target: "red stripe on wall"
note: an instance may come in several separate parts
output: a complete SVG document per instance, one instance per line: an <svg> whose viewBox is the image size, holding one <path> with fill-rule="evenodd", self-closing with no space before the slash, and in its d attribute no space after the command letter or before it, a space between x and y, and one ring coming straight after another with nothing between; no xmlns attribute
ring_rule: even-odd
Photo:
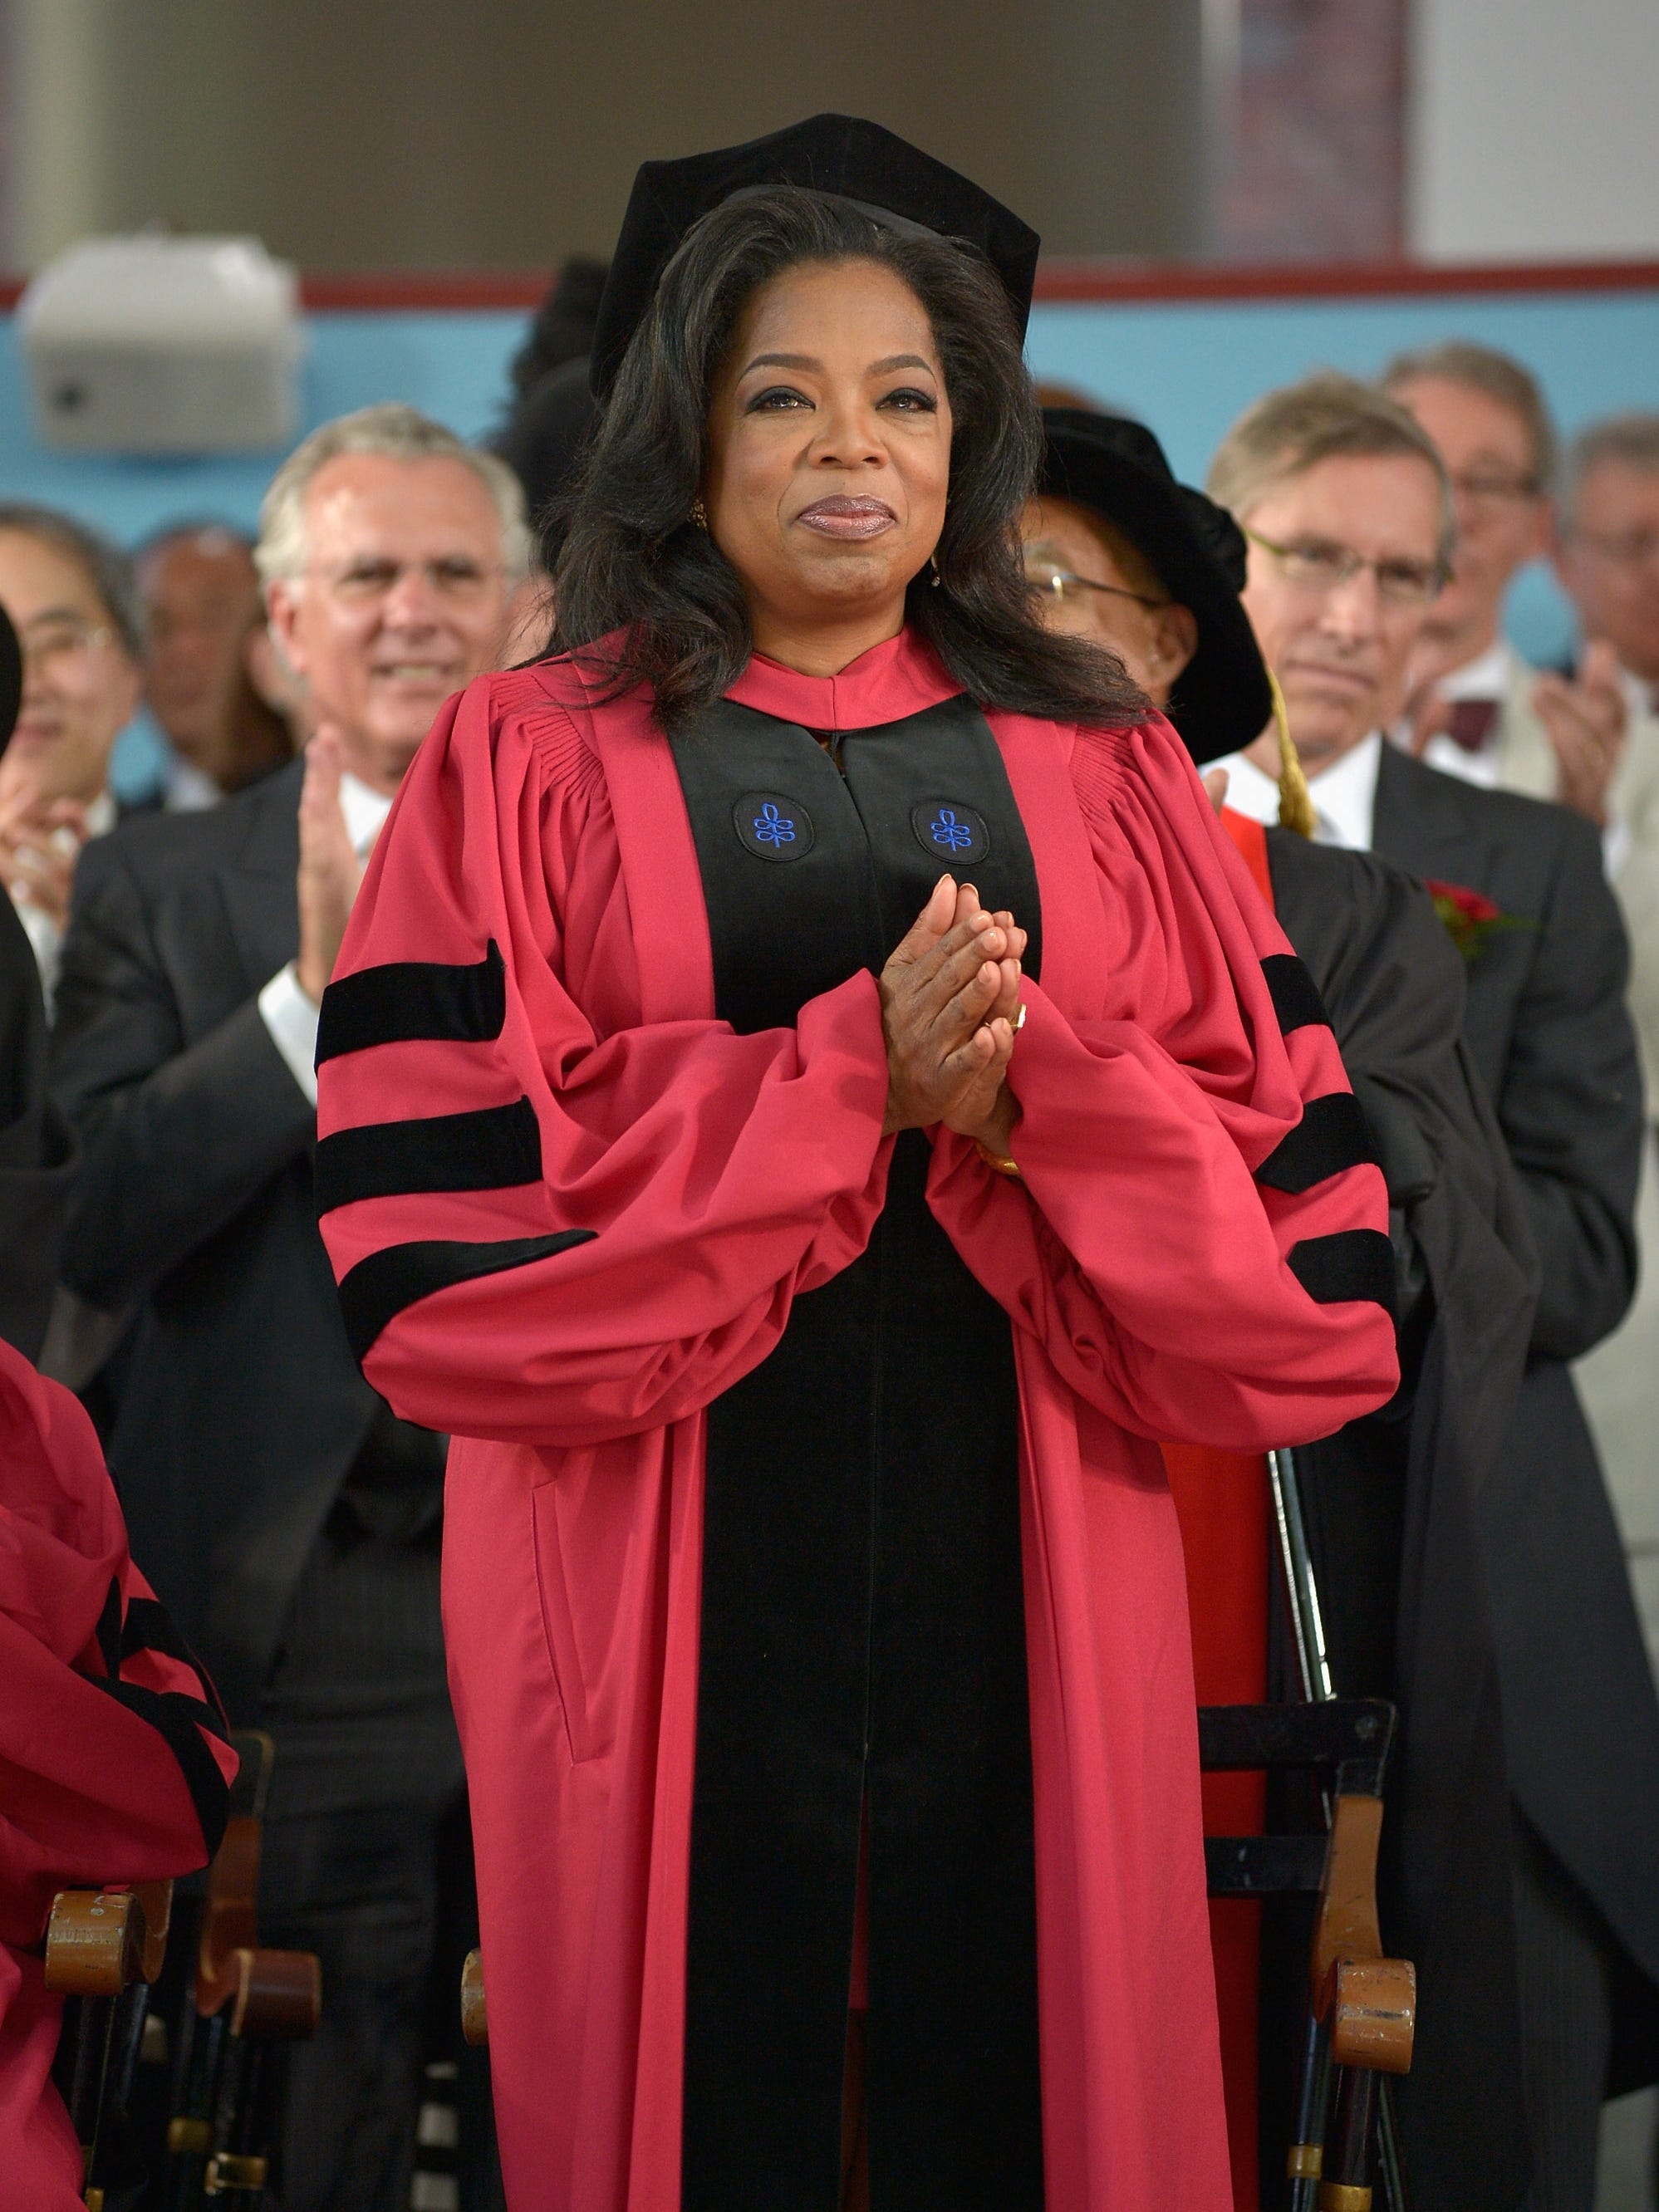
<svg viewBox="0 0 1659 2212"><path fill-rule="evenodd" d="M1039 267L1035 295L1042 303L1159 302L1418 296L1453 294L1559 294L1659 290L1659 261L1458 265L1283 264L1257 267L1052 258ZM313 312L473 312L531 310L541 302L551 281L548 272L463 270L312 273L301 280L304 306ZM24 280L0 277L0 312L15 307Z"/></svg>

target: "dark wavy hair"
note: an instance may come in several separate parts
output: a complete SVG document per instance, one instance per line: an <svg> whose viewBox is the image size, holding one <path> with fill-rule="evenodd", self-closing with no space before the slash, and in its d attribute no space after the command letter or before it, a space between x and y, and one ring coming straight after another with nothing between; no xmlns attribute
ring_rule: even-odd
<svg viewBox="0 0 1659 2212"><path fill-rule="evenodd" d="M899 235L847 202L785 185L728 201L698 222L664 273L653 304L624 356L599 428L556 524L566 532L553 568L556 625L547 653L576 653L613 631L623 635L606 682L611 697L643 681L653 692L658 725L669 731L723 695L747 664L753 645L741 579L707 532L689 520L706 472L710 403L746 305L760 286L796 264L867 259L893 270L915 294L931 320L953 420L950 486L937 558L939 588L926 568L908 588L907 618L979 705L1062 720L1123 725L1145 716L1148 704L1116 659L1097 647L1043 629L1024 574L1017 533L1019 514L1037 478L1042 451L1042 423L1006 297L991 266L976 250L929 235Z"/></svg>

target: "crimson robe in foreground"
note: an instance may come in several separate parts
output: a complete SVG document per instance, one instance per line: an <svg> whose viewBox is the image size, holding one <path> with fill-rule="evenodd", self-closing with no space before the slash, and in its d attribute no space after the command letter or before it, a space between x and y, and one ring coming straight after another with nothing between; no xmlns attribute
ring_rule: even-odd
<svg viewBox="0 0 1659 2212"><path fill-rule="evenodd" d="M0 2203L40 2212L73 2212L82 2205L81 2153L61 2098L49 2078L64 2002L46 1990L41 1948L54 1893L62 1888L117 1887L174 1877L205 1865L222 1832L235 1761L216 1703L128 1554L122 1517L88 1417L70 1392L40 1377L12 1347L0 1343Z"/></svg>
<svg viewBox="0 0 1659 2212"><path fill-rule="evenodd" d="M334 1191L323 1227L368 1375L402 1416L450 1432L444 1601L454 1700L468 1759L502 2166L515 2212L672 2212L679 2203L690 1845L698 1680L706 1410L779 1343L794 1298L836 1278L865 1249L887 1196L886 1059L876 978L863 969L805 1004L795 1025L743 1035L719 1020L703 881L673 757L639 694L602 704L569 660L479 680L446 709L404 782L349 929L319 1042L319 1138L356 1180ZM1348 1089L1330 1034L1166 724L1098 732L993 712L986 717L1028 837L1042 901L1042 967L1014 1054L1022 1186L990 1173L969 1143L933 1132L926 1203L969 1271L1008 1315L1019 1400L1019 1502L1033 1776L1045 2200L1050 2212L1153 2212L1230 2203L1200 1831L1194 1694L1180 1539L1155 1438L1253 1448L1324 1435L1394 1389L1393 1323L1369 1291L1386 1259L1384 1191L1373 1166L1330 1164ZM959 690L908 632L823 681L755 659L728 696L765 717L826 735L901 726ZM465 1153L447 1132L504 1127L501 1112L534 1115L533 1170Z"/></svg>

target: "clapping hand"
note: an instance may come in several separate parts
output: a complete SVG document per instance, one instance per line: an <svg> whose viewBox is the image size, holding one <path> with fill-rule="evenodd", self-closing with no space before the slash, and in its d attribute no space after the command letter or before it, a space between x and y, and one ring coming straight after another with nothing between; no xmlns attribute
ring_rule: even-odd
<svg viewBox="0 0 1659 2212"><path fill-rule="evenodd" d="M1020 963L1027 939L1009 913L985 911L974 888L943 876L915 923L890 956L878 980L890 1072L885 1132L941 1124L1006 1153L1018 1108L1003 1082L1012 1057L1019 1004Z"/></svg>
<svg viewBox="0 0 1659 2212"><path fill-rule="evenodd" d="M337 735L325 726L308 742L299 811L300 857L297 881L301 946L296 968L300 987L313 1004L319 1004L331 979L363 872L363 865L351 842L341 798L343 758Z"/></svg>
<svg viewBox="0 0 1659 2212"><path fill-rule="evenodd" d="M1623 753L1626 719L1625 700L1619 683L1617 654L1606 641L1595 641L1587 647L1576 680L1551 672L1540 675L1531 699L1558 761L1557 801L1605 828L1608 788Z"/></svg>
<svg viewBox="0 0 1659 2212"><path fill-rule="evenodd" d="M73 799L43 800L30 784L18 780L0 799L0 871L13 900L44 912L60 933L67 927L75 868L88 836L84 807Z"/></svg>

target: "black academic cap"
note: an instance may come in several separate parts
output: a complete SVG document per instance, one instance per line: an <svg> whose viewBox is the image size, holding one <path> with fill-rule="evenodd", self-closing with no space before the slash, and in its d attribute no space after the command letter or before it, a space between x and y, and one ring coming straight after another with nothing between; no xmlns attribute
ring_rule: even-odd
<svg viewBox="0 0 1659 2212"><path fill-rule="evenodd" d="M1036 234L980 187L878 125L853 117L823 113L753 142L674 161L644 163L636 175L600 307L592 356L593 389L602 398L608 392L629 343L648 309L664 269L697 221L736 193L785 183L854 201L874 216L967 242L984 252L1001 279L1019 331L1026 327L1040 241Z"/></svg>
<svg viewBox="0 0 1659 2212"><path fill-rule="evenodd" d="M16 632L3 608L0 608L0 753L8 746L21 708L22 668L21 651Z"/></svg>
<svg viewBox="0 0 1659 2212"><path fill-rule="evenodd" d="M1173 599L1189 607L1197 620L1198 641L1194 658L1175 686L1170 716L1197 764L1241 749L1259 736L1272 717L1272 698L1267 668L1240 598L1247 567L1247 542L1231 514L1202 493L1177 482L1157 437L1143 425L1127 418L1068 408L1043 410L1046 448L1042 488L1045 495L1073 501L1109 520L1146 556Z"/></svg>

